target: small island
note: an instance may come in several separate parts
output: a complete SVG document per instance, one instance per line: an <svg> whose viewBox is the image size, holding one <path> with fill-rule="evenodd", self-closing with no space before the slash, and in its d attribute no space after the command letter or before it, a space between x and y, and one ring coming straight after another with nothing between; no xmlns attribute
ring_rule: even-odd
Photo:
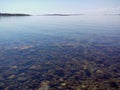
<svg viewBox="0 0 120 90"><path fill-rule="evenodd" d="M41 16L74 16L85 15L83 14L45 14L43 15Z"/></svg>
<svg viewBox="0 0 120 90"><path fill-rule="evenodd" d="M0 13L0 16L32 16L30 14L26 14L16 13Z"/></svg>

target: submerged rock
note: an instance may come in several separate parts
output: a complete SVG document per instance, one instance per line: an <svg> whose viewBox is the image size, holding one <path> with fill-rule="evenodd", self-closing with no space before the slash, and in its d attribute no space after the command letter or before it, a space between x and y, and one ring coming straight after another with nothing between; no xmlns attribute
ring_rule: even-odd
<svg viewBox="0 0 120 90"><path fill-rule="evenodd" d="M25 77L19 77L16 79L20 82L23 82L27 80L27 78Z"/></svg>
<svg viewBox="0 0 120 90"><path fill-rule="evenodd" d="M37 66L32 66L28 69L37 69Z"/></svg>
<svg viewBox="0 0 120 90"><path fill-rule="evenodd" d="M37 89L40 90L51 90L49 85L49 81L44 81L42 82L41 83L41 87Z"/></svg>
<svg viewBox="0 0 120 90"><path fill-rule="evenodd" d="M45 85L47 86L43 86L37 90L51 90L50 87L51 86Z"/></svg>
<svg viewBox="0 0 120 90"><path fill-rule="evenodd" d="M8 77L8 79L12 79L16 77L15 75L12 75Z"/></svg>
<svg viewBox="0 0 120 90"><path fill-rule="evenodd" d="M15 64L15 66L10 67L13 69L17 69L18 68Z"/></svg>
<svg viewBox="0 0 120 90"><path fill-rule="evenodd" d="M61 83L61 86L66 86L66 83Z"/></svg>

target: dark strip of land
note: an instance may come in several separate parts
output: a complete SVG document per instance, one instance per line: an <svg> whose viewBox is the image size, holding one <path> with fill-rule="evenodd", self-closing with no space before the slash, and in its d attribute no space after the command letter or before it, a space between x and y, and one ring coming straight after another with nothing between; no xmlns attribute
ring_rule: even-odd
<svg viewBox="0 0 120 90"><path fill-rule="evenodd" d="M85 14L45 14L42 16L76 16L83 15Z"/></svg>
<svg viewBox="0 0 120 90"><path fill-rule="evenodd" d="M10 13L0 13L0 16L30 16L30 14L26 14L14 13L16 14Z"/></svg>

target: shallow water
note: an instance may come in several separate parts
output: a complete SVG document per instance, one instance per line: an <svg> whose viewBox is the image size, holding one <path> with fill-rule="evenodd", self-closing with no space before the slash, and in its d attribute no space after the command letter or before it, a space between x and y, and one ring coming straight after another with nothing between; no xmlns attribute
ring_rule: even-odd
<svg viewBox="0 0 120 90"><path fill-rule="evenodd" d="M42 88L42 83L47 82L46 86L50 87L53 90L91 90L91 88L95 88L94 90L102 89L103 90L116 90L120 89L120 48L120 16L90 16L84 15L86 16L36 16L14 17L0 17L0 90L8 89L9 90L30 90L30 89L34 90Z"/></svg>

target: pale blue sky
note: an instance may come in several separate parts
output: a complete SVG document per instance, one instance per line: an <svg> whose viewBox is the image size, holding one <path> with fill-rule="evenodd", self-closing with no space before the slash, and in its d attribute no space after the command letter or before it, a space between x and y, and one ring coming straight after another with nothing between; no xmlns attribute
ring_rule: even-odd
<svg viewBox="0 0 120 90"><path fill-rule="evenodd" d="M120 13L120 0L0 0L0 12L18 13L23 13L38 14L55 13L86 13L84 14L90 13L88 14L94 13L98 14L103 13L101 14L112 13Z"/></svg>

